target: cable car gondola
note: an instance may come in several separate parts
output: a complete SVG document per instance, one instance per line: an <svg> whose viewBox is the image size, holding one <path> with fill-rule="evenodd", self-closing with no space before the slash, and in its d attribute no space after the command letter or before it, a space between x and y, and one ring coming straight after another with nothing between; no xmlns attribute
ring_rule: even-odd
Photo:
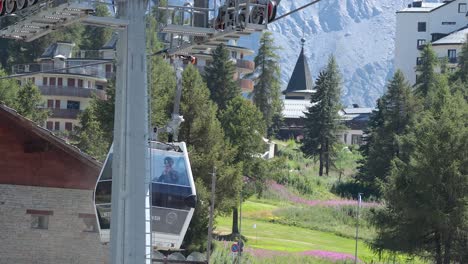
<svg viewBox="0 0 468 264"><path fill-rule="evenodd" d="M153 248L160 250L172 250L179 249L182 243L192 217L196 203L196 192L185 142L169 143L164 143L155 141L151 141L148 148L151 182L148 186L148 193L152 208L147 210L147 217L151 219L151 224L152 244ZM110 239L111 203L113 147L111 147L101 172L95 191L95 204L99 227L101 242L108 243Z"/></svg>

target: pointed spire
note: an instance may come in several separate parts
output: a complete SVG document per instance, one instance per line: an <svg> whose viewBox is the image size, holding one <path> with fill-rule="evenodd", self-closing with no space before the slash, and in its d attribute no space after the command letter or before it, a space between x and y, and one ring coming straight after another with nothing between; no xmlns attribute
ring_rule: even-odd
<svg viewBox="0 0 468 264"><path fill-rule="evenodd" d="M305 38L301 38L301 51L292 74L286 90L283 91L284 94L295 91L308 90L312 90L313 86L313 81L310 72L308 64L307 59L304 54L304 50Z"/></svg>

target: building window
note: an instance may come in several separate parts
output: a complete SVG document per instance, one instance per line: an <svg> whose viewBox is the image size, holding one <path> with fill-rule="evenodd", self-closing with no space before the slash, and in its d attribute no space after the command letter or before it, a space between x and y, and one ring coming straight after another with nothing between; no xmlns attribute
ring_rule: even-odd
<svg viewBox="0 0 468 264"><path fill-rule="evenodd" d="M49 81L50 86L55 86L56 84L56 78L55 77L51 77L50 76Z"/></svg>
<svg viewBox="0 0 468 264"><path fill-rule="evenodd" d="M106 64L105 67L105 72L108 73L112 72L112 65L110 64Z"/></svg>
<svg viewBox="0 0 468 264"><path fill-rule="evenodd" d="M35 84L35 77L30 77L28 78L28 82L29 82L33 84Z"/></svg>
<svg viewBox="0 0 468 264"><path fill-rule="evenodd" d="M417 42L417 49L419 49L419 50L423 48L424 48L425 44L426 44L426 40L424 39L418 39Z"/></svg>
<svg viewBox="0 0 468 264"><path fill-rule="evenodd" d="M467 4L465 3L459 3L458 8L458 12L461 13L466 13L467 11Z"/></svg>
<svg viewBox="0 0 468 264"><path fill-rule="evenodd" d="M61 77L57 79L57 85L59 86L63 86L63 77L62 79Z"/></svg>
<svg viewBox="0 0 468 264"><path fill-rule="evenodd" d="M449 63L457 63L457 58L456 49L449 49L448 52L448 57Z"/></svg>
<svg viewBox="0 0 468 264"><path fill-rule="evenodd" d="M48 229L49 216L47 215L31 215L31 228L34 229Z"/></svg>
<svg viewBox="0 0 468 264"><path fill-rule="evenodd" d="M344 139L344 143L347 144L347 134L344 134L344 138L342 139Z"/></svg>
<svg viewBox="0 0 468 264"><path fill-rule="evenodd" d="M421 65L423 61L422 59L424 58L420 57L417 57L416 61L416 65Z"/></svg>
<svg viewBox="0 0 468 264"><path fill-rule="evenodd" d="M457 23L455 22L442 22L442 25L454 25Z"/></svg>
<svg viewBox="0 0 468 264"><path fill-rule="evenodd" d="M67 101L67 109L75 109L79 110L80 108L80 102L78 101Z"/></svg>
<svg viewBox="0 0 468 264"><path fill-rule="evenodd" d="M426 22L418 22L418 32L426 32Z"/></svg>
<svg viewBox="0 0 468 264"><path fill-rule="evenodd" d="M362 143L362 136L360 135L353 134L351 140L352 141L351 144L356 145L361 145Z"/></svg>
<svg viewBox="0 0 468 264"><path fill-rule="evenodd" d="M232 51L231 53L231 57L235 59L237 59L237 51Z"/></svg>
<svg viewBox="0 0 468 264"><path fill-rule="evenodd" d="M54 130L58 130L56 131L60 130L60 122L56 122L55 121Z"/></svg>
<svg viewBox="0 0 468 264"><path fill-rule="evenodd" d="M87 88L92 88L91 81L88 81L88 85Z"/></svg>
<svg viewBox="0 0 468 264"><path fill-rule="evenodd" d="M53 128L53 122L51 121L47 121L46 126L46 127L48 130L52 130Z"/></svg>
<svg viewBox="0 0 468 264"><path fill-rule="evenodd" d="M53 108L54 102L53 100L47 100L47 107L49 108Z"/></svg>
<svg viewBox="0 0 468 264"><path fill-rule="evenodd" d="M55 100L55 108L60 108L60 100Z"/></svg>
<svg viewBox="0 0 468 264"><path fill-rule="evenodd" d="M98 232L96 217L94 214L81 214L80 212L79 217L79 218L83 220L83 232Z"/></svg>
<svg viewBox="0 0 468 264"><path fill-rule="evenodd" d="M43 85L46 86L47 84L47 77L43 77Z"/></svg>
<svg viewBox="0 0 468 264"><path fill-rule="evenodd" d="M53 211L37 210L28 209L27 211L26 209L26 214L30 214L31 216L31 228L34 229L48 229L49 219L49 215L53 215Z"/></svg>
<svg viewBox="0 0 468 264"><path fill-rule="evenodd" d="M75 79L69 78L67 80L67 86L70 87L75 87Z"/></svg>
<svg viewBox="0 0 468 264"><path fill-rule="evenodd" d="M104 90L103 85L101 85L97 84L96 87L96 89L101 90L103 90L103 88Z"/></svg>
<svg viewBox="0 0 468 264"><path fill-rule="evenodd" d="M82 88L83 86L83 80L82 79L78 79L78 87Z"/></svg>
<svg viewBox="0 0 468 264"><path fill-rule="evenodd" d="M65 130L70 131L72 131L72 123L70 122L66 122L65 125Z"/></svg>

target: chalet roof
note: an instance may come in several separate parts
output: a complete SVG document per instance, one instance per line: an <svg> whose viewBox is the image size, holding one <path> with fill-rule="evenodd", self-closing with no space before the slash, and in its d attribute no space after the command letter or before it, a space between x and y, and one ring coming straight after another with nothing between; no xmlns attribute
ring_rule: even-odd
<svg viewBox="0 0 468 264"><path fill-rule="evenodd" d="M433 46L442 45L454 44L457 45L462 45L466 40L468 32L468 27L465 26L465 27L453 32L446 36L432 43Z"/></svg>
<svg viewBox="0 0 468 264"><path fill-rule="evenodd" d="M56 136L50 131L38 125L32 121L21 115L15 110L1 103L0 104L0 114L4 114L8 115L23 127L28 129L35 134L45 140L51 143L55 146L61 149L70 154L75 156L88 165L96 168L101 171L102 164L98 161L92 157L83 152L76 147L69 144L64 140Z"/></svg>
<svg viewBox="0 0 468 264"><path fill-rule="evenodd" d="M401 10L397 11L397 13L426 13L431 12L451 2L452 1L441 2L443 3L437 3L421 1L414 1L412 5L405 8Z"/></svg>
<svg viewBox="0 0 468 264"><path fill-rule="evenodd" d="M302 47L299 57L297 61L286 90L283 91L284 94L291 92L306 90L312 91L313 86L313 82L308 64L307 59L304 54L304 48Z"/></svg>
<svg viewBox="0 0 468 264"><path fill-rule="evenodd" d="M64 164L59 167L64 168L70 164L67 162L72 162L75 169L81 167L87 174L78 176L73 172L63 175L58 178L52 175L42 178L32 179L18 175L12 178L7 175L0 174L2 177L0 181L3 184L11 184L28 185L28 182L33 182L33 186L80 189L93 189L97 180L102 164L98 161L83 152L79 149L67 143L62 139L57 137L50 131L37 125L32 121L22 116L13 109L6 106L0 103L0 119L2 119L5 125L0 127L0 131L11 133L16 133L16 140L27 140L33 142L39 142L34 139L39 139L49 146L41 145L41 148L56 150L63 154L59 161ZM25 141L25 150L28 145ZM56 164L57 160L50 162ZM46 158L45 154L41 158ZM28 167L26 163L23 167ZM17 162L26 162L20 160ZM7 138L2 139L7 141ZM35 147L33 144L31 148Z"/></svg>
<svg viewBox="0 0 468 264"><path fill-rule="evenodd" d="M351 129L362 130L366 128L369 121L370 117L371 114L374 109L372 108L355 107L351 108L345 108L338 112L347 127Z"/></svg>
<svg viewBox="0 0 468 264"><path fill-rule="evenodd" d="M310 108L312 104L311 104L310 100L285 99L283 102L284 106L283 113L284 118L299 119L297 118L305 117L304 112L308 111L308 108Z"/></svg>
<svg viewBox="0 0 468 264"><path fill-rule="evenodd" d="M114 49L112 50L116 49L116 47L118 39L118 34L114 33L113 32L111 39L104 44L104 45L101 49L101 50L108 49Z"/></svg>

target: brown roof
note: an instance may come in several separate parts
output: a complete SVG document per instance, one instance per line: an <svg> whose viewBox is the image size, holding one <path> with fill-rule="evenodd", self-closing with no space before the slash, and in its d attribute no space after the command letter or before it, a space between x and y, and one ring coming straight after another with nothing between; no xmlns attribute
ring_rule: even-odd
<svg viewBox="0 0 468 264"><path fill-rule="evenodd" d="M0 184L10 184L77 189L94 189L102 164L90 156L56 136L50 131L39 126L30 120L22 116L12 109L0 103L0 152L3 156L0 164L3 168L0 172Z"/></svg>

